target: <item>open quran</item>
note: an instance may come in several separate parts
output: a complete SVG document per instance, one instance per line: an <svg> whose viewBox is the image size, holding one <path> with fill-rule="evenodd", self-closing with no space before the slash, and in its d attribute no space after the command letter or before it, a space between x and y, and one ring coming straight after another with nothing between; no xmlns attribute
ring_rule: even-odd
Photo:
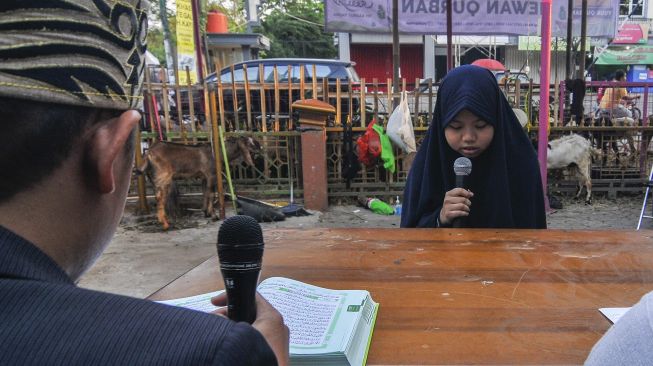
<svg viewBox="0 0 653 366"><path fill-rule="evenodd" d="M360 290L334 290L322 288L291 279L279 277L272 277L261 282L258 287L259 293L264 297L283 315L284 321L290 331L290 360L292 365L365 365L378 309L379 304L373 301L368 291ZM190 297L158 302L208 312L217 309L210 302L210 298L222 292L218 291Z"/></svg>

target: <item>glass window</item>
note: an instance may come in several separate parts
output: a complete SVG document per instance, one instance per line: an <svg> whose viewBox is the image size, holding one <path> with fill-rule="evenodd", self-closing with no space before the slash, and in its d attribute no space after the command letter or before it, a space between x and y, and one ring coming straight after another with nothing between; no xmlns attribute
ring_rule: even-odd
<svg viewBox="0 0 653 366"><path fill-rule="evenodd" d="M256 83L259 79L259 65L257 64L249 64L245 67L247 67L247 78L248 82ZM264 76L265 74L265 68L264 70Z"/></svg>
<svg viewBox="0 0 653 366"><path fill-rule="evenodd" d="M619 14L622 16L626 16L631 15L637 17L642 17L644 14L644 4L643 0L620 0Z"/></svg>
<svg viewBox="0 0 653 366"><path fill-rule="evenodd" d="M244 82L244 73L242 69L243 68L235 68L233 75L233 80L237 83ZM224 83L231 83L232 81L232 75L229 69L225 71L224 70L221 76L221 82Z"/></svg>
<svg viewBox="0 0 653 366"><path fill-rule="evenodd" d="M330 80L337 80L335 79L347 80L348 78L347 70L343 66L337 65L315 65L316 75L317 79L320 80L324 78L328 78ZM306 79L311 81L313 74L313 65L306 65Z"/></svg>
<svg viewBox="0 0 653 366"><path fill-rule="evenodd" d="M242 68L242 65L235 67L234 72L234 83L245 83L245 74ZM253 67L247 67L247 78L249 82L258 82L258 67L257 66ZM232 83L230 68L222 72L221 79L222 83Z"/></svg>

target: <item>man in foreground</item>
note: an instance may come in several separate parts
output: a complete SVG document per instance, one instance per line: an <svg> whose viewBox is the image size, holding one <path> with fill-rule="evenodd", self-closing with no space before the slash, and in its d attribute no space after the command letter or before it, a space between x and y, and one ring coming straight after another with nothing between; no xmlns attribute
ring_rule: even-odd
<svg viewBox="0 0 653 366"><path fill-rule="evenodd" d="M288 332L279 313L259 296L257 318L253 325L233 322L225 318L137 299L77 288L75 283L97 258L112 238L123 211L133 163L133 130L141 118L134 109L140 102L147 28L147 2L142 0L75 0L11 1L0 4L0 193L0 365L65 364L95 365L108 364L131 365L232 364L237 365L286 364L288 360Z"/></svg>

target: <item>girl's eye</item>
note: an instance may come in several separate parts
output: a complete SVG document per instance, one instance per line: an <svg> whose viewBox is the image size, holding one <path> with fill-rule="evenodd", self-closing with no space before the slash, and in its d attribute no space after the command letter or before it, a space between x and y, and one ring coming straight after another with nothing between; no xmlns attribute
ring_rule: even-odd
<svg viewBox="0 0 653 366"><path fill-rule="evenodd" d="M478 129L483 129L488 126L488 123L480 123L475 125L475 127Z"/></svg>
<svg viewBox="0 0 653 366"><path fill-rule="evenodd" d="M446 127L448 127L454 130L458 130L462 128L462 125L460 124L455 123L451 123Z"/></svg>

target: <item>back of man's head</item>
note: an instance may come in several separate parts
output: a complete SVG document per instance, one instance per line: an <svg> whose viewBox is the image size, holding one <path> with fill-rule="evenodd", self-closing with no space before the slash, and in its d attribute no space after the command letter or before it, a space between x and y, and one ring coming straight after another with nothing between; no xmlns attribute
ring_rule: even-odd
<svg viewBox="0 0 653 366"><path fill-rule="evenodd" d="M146 46L148 1L144 0L54 0L44 1L2 0L0 9L0 113L0 203L45 178L65 160L74 145L90 125L140 106Z"/></svg>
<svg viewBox="0 0 653 366"><path fill-rule="evenodd" d="M615 80L620 81L624 80L626 74L624 70L620 69L615 72Z"/></svg>

